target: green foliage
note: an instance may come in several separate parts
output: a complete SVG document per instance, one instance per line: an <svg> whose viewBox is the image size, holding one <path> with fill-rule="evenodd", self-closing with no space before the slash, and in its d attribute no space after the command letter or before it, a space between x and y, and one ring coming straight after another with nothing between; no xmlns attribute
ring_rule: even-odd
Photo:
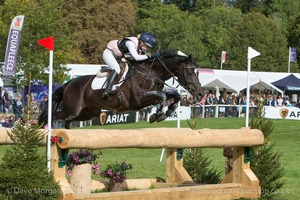
<svg viewBox="0 0 300 200"><path fill-rule="evenodd" d="M14 16L24 14L25 18L21 39L18 67L20 74L12 79L14 84L27 85L29 79L38 79L48 84L48 76L47 71L49 62L47 50L37 44L37 40L53 35L55 39L53 82L59 84L66 80L66 69L65 64L72 63L81 63L98 64L103 63L102 53L106 46L108 41L121 38L128 35L134 35L147 31L153 32L157 37L159 43L158 48L180 50L195 57L200 68L219 68L221 51L227 51L226 61L223 65L223 69L240 70L246 70L247 60L247 50L250 46L262 54L252 61L252 70L259 71L287 71L288 47L300 48L299 35L299 17L300 5L298 0L263 1L255 0L196 0L192 1L184 0L161 1L157 0L132 0L118 1L98 0L86 1L76 0L72 1L60 0L21 1L17 0L0 1L0 41L7 41L9 26ZM291 62L291 72L299 72L299 64ZM4 58L6 43L2 42L0 46L0 55ZM297 54L298 60L300 59L300 54Z"/></svg>
<svg viewBox="0 0 300 200"><path fill-rule="evenodd" d="M7 149L0 165L0 195L1 199L34 199L38 200L43 199L57 199L60 195L60 191L59 184L55 182L53 174L48 172L45 157L46 153L41 154L38 150L39 146L43 145L46 137L38 125L31 125L29 119L25 114L24 122L17 122L8 134L10 138L14 143L9 149Z"/></svg>
<svg viewBox="0 0 300 200"><path fill-rule="evenodd" d="M203 20L203 29L204 33L201 37L202 43L205 44L206 50L206 54L201 56L207 58L207 62L202 64L210 68L219 68L221 56L221 52L227 50L224 46L224 42L231 39L229 34L231 30L239 25L241 20L242 15L240 10L232 8L218 7L214 7L210 9L201 10L203 11L201 13L197 13Z"/></svg>
<svg viewBox="0 0 300 200"><path fill-rule="evenodd" d="M108 41L121 39L123 37L132 34L135 26L135 8L133 2L130 0L117 1L99 0L86 1L78 0L74 0L72 1L63 1L63 11L64 19L75 36L77 47L80 52L80 58L75 61L78 63L82 63L97 64L102 63L102 53L106 46Z"/></svg>
<svg viewBox="0 0 300 200"><path fill-rule="evenodd" d="M178 9L175 5L171 4L171 5L164 6L160 5L150 9L148 13L148 17L136 22L140 25L136 28L136 32L142 32L145 30L150 31L154 33L158 40L158 48L167 49L180 50L188 54L192 54L194 58L198 58L198 61L208 59L204 56L205 54L205 49L202 43L201 39L201 35L203 35L202 28L202 23L201 19L193 15L191 15L187 12L183 12ZM202 62L205 63L205 61Z"/></svg>
<svg viewBox="0 0 300 200"><path fill-rule="evenodd" d="M241 70L246 70L247 62L247 57L248 47L251 47L261 53L261 55L251 61L251 70L256 71L286 71L286 68L281 67L287 65L288 55L287 41L285 36L279 28L279 24L275 21L266 17L260 13L250 13L243 16L239 26L232 28L230 35L224 45L227 52L226 69Z"/></svg>
<svg viewBox="0 0 300 200"><path fill-rule="evenodd" d="M255 147L253 149L253 153L251 157L250 162L251 168L258 178L260 182L261 188L262 188L261 199L269 199L280 198L281 192L273 192L275 191L279 191L284 185L282 178L284 174L284 169L280 162L281 154L280 152L274 150L275 143L271 143L269 138L274 128L272 120L263 117L264 112L263 109L263 102L259 101L257 105L258 109L251 117L250 126L253 129L258 129L262 131L265 137L265 143L263 146Z"/></svg>
<svg viewBox="0 0 300 200"><path fill-rule="evenodd" d="M193 181L197 183L214 184L219 183L220 179L220 172L217 172L216 168L208 168L212 161L209 158L209 157L205 155L206 150L203 148L193 148L191 149L185 149L184 152L183 166L187 171L193 180Z"/></svg>
<svg viewBox="0 0 300 200"><path fill-rule="evenodd" d="M20 40L20 45L18 55L18 61L17 65L20 76L13 77L15 83L22 85L27 85L29 80L41 80L45 83L48 83L48 75L46 72L49 65L49 51L37 44L38 40L51 36L54 36L55 42L53 65L53 83L62 83L66 78L65 70L67 71L64 64L71 63L76 56L76 54L73 49L74 45L74 41L73 36L70 32L69 28L63 20L61 2L60 0L46 1L48 0L34 1L23 1L13 0L11 1L7 1L4 5L0 6L0 17L3 24L0 22L0 30L5 30L0 32L0 37L1 41L7 41L9 27L14 16L20 15L24 15L25 17L23 28ZM2 42L0 45L0 55L4 58L6 43Z"/></svg>
<svg viewBox="0 0 300 200"><path fill-rule="evenodd" d="M220 172L217 172L216 168L211 168L209 167L212 161L209 158L206 154L206 150L203 148L194 148L190 149L184 149L183 165L186 170L193 180L194 182L199 183L208 183L206 184L213 183L219 183L220 179ZM198 122L194 116L195 116L195 111L196 110L192 109L192 119L187 121L188 124L191 129L196 129Z"/></svg>

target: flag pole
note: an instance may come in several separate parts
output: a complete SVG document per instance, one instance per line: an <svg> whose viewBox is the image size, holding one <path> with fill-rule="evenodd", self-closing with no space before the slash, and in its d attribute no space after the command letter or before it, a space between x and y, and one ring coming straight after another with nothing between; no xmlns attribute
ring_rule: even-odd
<svg viewBox="0 0 300 200"><path fill-rule="evenodd" d="M49 173L51 168L50 164L51 158L51 144L52 120L52 85L53 64L53 50L50 50L49 63L49 81L48 98L48 128L47 145L47 166Z"/></svg>
<svg viewBox="0 0 300 200"><path fill-rule="evenodd" d="M49 59L49 78L48 97L48 124L47 128L48 132L47 139L47 166L49 173L51 168L50 162L51 160L51 145L52 119L52 88L53 82L52 84L53 65L53 58L54 42L54 38L55 37L51 36L50 37L39 40L38 39L38 44L50 50Z"/></svg>
<svg viewBox="0 0 300 200"><path fill-rule="evenodd" d="M247 92L246 97L246 116L245 127L248 127L249 123L249 115L250 93L250 80L251 64L251 59L260 55L260 52L258 52L252 48L250 47L248 47L248 53L247 60L248 58L247 71L247 89L246 94Z"/></svg>
<svg viewBox="0 0 300 200"><path fill-rule="evenodd" d="M290 66L291 52L291 47L289 47L289 53L288 66L288 73L290 73Z"/></svg>

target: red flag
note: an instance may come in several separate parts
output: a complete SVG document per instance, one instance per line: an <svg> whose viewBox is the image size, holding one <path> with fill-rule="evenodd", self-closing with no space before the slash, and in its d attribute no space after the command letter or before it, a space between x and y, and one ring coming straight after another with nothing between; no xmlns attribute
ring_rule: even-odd
<svg viewBox="0 0 300 200"><path fill-rule="evenodd" d="M51 36L50 37L39 40L38 41L37 43L46 48L50 50L51 51L55 50L54 49L54 38L55 37Z"/></svg>

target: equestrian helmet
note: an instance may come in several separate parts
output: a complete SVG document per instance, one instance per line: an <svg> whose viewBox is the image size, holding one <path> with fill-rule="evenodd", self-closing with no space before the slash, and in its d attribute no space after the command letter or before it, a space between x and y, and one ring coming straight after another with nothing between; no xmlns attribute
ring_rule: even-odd
<svg viewBox="0 0 300 200"><path fill-rule="evenodd" d="M157 45L157 43L156 39L152 33L148 32L144 33L140 36L140 38L139 39L144 42L147 46L151 48L152 47L156 45Z"/></svg>

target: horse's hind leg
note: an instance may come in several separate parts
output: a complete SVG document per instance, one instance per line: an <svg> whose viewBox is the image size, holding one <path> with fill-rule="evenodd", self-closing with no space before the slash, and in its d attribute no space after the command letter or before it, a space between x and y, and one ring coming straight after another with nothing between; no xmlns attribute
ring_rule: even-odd
<svg viewBox="0 0 300 200"><path fill-rule="evenodd" d="M166 112L167 117L171 116L174 112L176 109L181 98L180 94L177 92L166 92L167 100L173 99L173 102L168 106L168 110Z"/></svg>
<svg viewBox="0 0 300 200"><path fill-rule="evenodd" d="M144 93L146 98L155 96L155 97L160 99L160 104L159 102L158 107L155 114L151 115L149 119L149 122L152 123L156 121L158 122L162 121L167 118L166 114L163 112L163 108L165 105L167 97L165 93L164 92L156 91L148 91Z"/></svg>

